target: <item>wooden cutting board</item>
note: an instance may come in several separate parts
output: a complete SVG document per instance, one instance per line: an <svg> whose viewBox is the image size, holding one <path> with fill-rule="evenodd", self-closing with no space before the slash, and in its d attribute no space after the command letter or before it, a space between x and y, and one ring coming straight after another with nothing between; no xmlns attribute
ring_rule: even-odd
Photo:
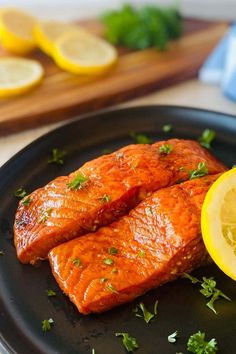
<svg viewBox="0 0 236 354"><path fill-rule="evenodd" d="M77 76L64 72L57 68L51 59L38 50L29 57L40 60L45 69L46 75L42 85L22 97L0 100L0 135L5 135L9 133L69 118L82 113L94 111L150 92L196 76L200 67L210 52L225 33L228 27L227 23L214 23L189 19L184 22L184 35L177 41L171 43L166 52L159 52L154 49L133 52L119 49L119 61L115 68L103 77L87 77ZM103 31L102 25L95 20L85 21L79 23L95 34L102 35ZM8 55L0 48L0 56Z"/></svg>

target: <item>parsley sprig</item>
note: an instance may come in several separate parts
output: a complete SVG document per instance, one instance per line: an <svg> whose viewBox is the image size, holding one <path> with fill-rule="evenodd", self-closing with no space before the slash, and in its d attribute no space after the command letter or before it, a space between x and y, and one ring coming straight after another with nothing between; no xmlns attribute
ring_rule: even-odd
<svg viewBox="0 0 236 354"><path fill-rule="evenodd" d="M187 343L187 350L192 353L199 354L215 354L218 349L216 340L213 337L208 343L205 339L205 333L200 331L198 331L198 332L190 336Z"/></svg>
<svg viewBox="0 0 236 354"><path fill-rule="evenodd" d="M157 314L157 312L158 300L157 300L154 305L153 313L149 311L148 310L145 306L144 303L140 303L133 311L134 312L136 317L143 318L146 323L149 323Z"/></svg>
<svg viewBox="0 0 236 354"><path fill-rule="evenodd" d="M178 331L176 331L174 332L168 336L168 342L171 343L175 343L177 341L178 335Z"/></svg>
<svg viewBox="0 0 236 354"><path fill-rule="evenodd" d="M51 327L53 323L54 325L54 320L51 318L47 319L44 319L42 322L42 330L45 332L51 330Z"/></svg>
<svg viewBox="0 0 236 354"><path fill-rule="evenodd" d="M57 295L55 291L51 289L47 289L46 292L48 297L53 297Z"/></svg>
<svg viewBox="0 0 236 354"><path fill-rule="evenodd" d="M200 136L198 140L202 146L208 149L212 148L211 147L211 144L214 139L215 139L216 133L214 130L209 129L205 129L202 133L202 135Z"/></svg>
<svg viewBox="0 0 236 354"><path fill-rule="evenodd" d="M58 150L60 149L55 148L53 150L52 148L51 155L52 155L50 159L49 158L48 163L52 163L60 165L63 165L64 164L65 154L66 156L65 152Z"/></svg>
<svg viewBox="0 0 236 354"><path fill-rule="evenodd" d="M139 348L139 346L137 342L136 338L132 337L127 333L116 333L114 334L118 337L120 336L122 337L122 341L124 346L128 352L132 352L137 349Z"/></svg>
<svg viewBox="0 0 236 354"><path fill-rule="evenodd" d="M129 48L142 50L150 47L154 47L160 50L165 49L169 40L180 37L182 30L182 25L181 16L175 7L167 8L163 8L156 6L144 6L138 9L134 9L131 5L125 5L119 10L105 12L102 17L102 20L105 25L105 36L112 44L120 44Z"/></svg>
<svg viewBox="0 0 236 354"><path fill-rule="evenodd" d="M19 198L24 198L27 194L27 193L22 187L20 188L19 188L15 191L14 196L18 197Z"/></svg>
<svg viewBox="0 0 236 354"><path fill-rule="evenodd" d="M196 179L194 178L202 177L208 174L208 169L205 162L200 162L195 170L190 170L189 173L189 180Z"/></svg>
<svg viewBox="0 0 236 354"><path fill-rule="evenodd" d="M173 150L173 145L169 144L165 144L161 146L160 145L159 152L159 153L163 155L167 155L171 153Z"/></svg>
<svg viewBox="0 0 236 354"><path fill-rule="evenodd" d="M199 292L209 300L206 305L206 306L216 314L217 314L217 312L214 306L215 301L219 300L219 298L223 298L228 301L232 300L220 290L216 287L216 282L213 277L208 278L206 277L202 277L202 281L197 278L186 273L182 276L188 279L194 284L199 284L201 288L200 288Z"/></svg>
<svg viewBox="0 0 236 354"><path fill-rule="evenodd" d="M81 174L77 174L77 175L71 182L67 183L67 188L70 189L76 190L76 191L83 188L87 183L89 180L89 178Z"/></svg>

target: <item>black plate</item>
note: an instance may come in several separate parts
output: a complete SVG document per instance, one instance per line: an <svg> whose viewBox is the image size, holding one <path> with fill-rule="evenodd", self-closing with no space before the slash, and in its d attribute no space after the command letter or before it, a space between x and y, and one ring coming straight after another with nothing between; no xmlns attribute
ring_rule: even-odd
<svg viewBox="0 0 236 354"><path fill-rule="evenodd" d="M47 261L37 268L21 264L17 261L12 239L13 235L12 228L17 201L13 195L15 190L21 186L30 192L59 175L66 174L82 165L85 161L95 158L106 148L115 149L133 142L128 133L129 131L144 132L156 140L174 137L196 139L206 127L216 130L217 138L213 145L213 152L230 167L236 162L236 119L228 115L207 111L177 107L152 106L102 112L70 123L42 137L24 149L0 169L0 209L0 248L5 254L0 257L0 322L1 340L10 353L35 354L41 353L82 354L91 354L91 348L96 348L96 354L120 354L125 352L120 339L114 336L114 332L127 332L138 339L139 347L138 354L173 354L177 352L187 353L186 344L189 335L199 330L206 332L208 338L216 337L219 345L220 353L231 354L236 353L236 305L236 285L213 265L194 272L198 275L214 276L220 289L233 299L231 303L222 300L217 302L218 316L207 308L205 298L199 293L198 288L185 279L178 280L150 292L133 303L119 307L101 315L84 316L79 314L75 307L59 289L54 280ZM158 316L153 323L147 324L132 313L132 309L142 300L151 309L156 299L159 299ZM65 166L47 165L50 151L54 146L68 153ZM52 317L55 323L51 331L43 334L40 321ZM169 344L166 337L176 330L180 331L180 337L176 344ZM168 135L161 131L164 123L173 123L174 131ZM54 298L48 298L46 292L48 288L55 290L59 294Z"/></svg>

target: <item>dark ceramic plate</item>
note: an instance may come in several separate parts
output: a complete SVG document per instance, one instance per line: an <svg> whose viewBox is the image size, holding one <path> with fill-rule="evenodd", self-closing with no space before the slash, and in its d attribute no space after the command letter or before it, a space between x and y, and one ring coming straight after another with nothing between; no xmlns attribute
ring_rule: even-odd
<svg viewBox="0 0 236 354"><path fill-rule="evenodd" d="M219 314L216 315L206 307L206 300L199 292L198 288L185 279L181 279L163 286L148 293L134 302L99 315L84 316L79 314L75 307L60 290L54 280L47 262L36 268L21 264L17 261L13 241L12 227L17 201L13 195L15 190L22 186L29 192L45 184L56 176L66 174L82 165L86 161L101 155L103 149L108 148L113 150L133 142L128 133L132 130L145 133L155 140L159 140L174 137L196 139L206 127L216 130L217 137L213 145L213 153L230 167L236 162L236 118L227 115L208 111L177 107L150 106L103 112L70 123L44 136L25 148L0 169L0 250L4 250L4 255L0 257L0 328L2 345L11 353L28 354L46 353L75 354L91 354L92 348L96 348L96 354L118 354L126 353L120 338L115 337L114 332L127 332L138 340L140 354L174 354L178 352L186 353L186 343L189 336L199 330L204 331L209 339L213 337L217 339L220 353L231 354L236 353L236 285L213 265L196 271L196 275L214 276L220 289L233 299L232 303L222 300L215 303ZM147 324L141 319L134 316L132 310L141 300L151 309L156 299L159 299L158 316L153 323ZM55 147L65 150L68 156L63 166L52 165L47 163L51 149ZM53 317L55 323L51 331L43 334L40 321ZM170 344L166 337L176 330L179 330L180 337L176 344ZM169 134L162 133L162 125L170 122L174 127L174 131ZM48 298L46 292L49 288L55 290L58 295L53 298Z"/></svg>

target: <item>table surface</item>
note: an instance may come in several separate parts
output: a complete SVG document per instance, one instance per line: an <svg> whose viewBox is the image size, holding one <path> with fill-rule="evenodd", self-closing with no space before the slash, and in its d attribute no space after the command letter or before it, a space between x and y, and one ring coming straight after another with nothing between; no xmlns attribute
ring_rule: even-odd
<svg viewBox="0 0 236 354"><path fill-rule="evenodd" d="M153 93L117 106L115 107L136 106L141 105L164 104L177 105L201 108L219 111L236 115L236 103L229 100L222 95L219 87L206 85L200 82L196 79L179 84L166 89L157 91ZM25 146L40 136L60 125L64 124L66 122L61 122L59 123L53 124L15 134L4 136L0 138L0 165L4 164L8 159Z"/></svg>

